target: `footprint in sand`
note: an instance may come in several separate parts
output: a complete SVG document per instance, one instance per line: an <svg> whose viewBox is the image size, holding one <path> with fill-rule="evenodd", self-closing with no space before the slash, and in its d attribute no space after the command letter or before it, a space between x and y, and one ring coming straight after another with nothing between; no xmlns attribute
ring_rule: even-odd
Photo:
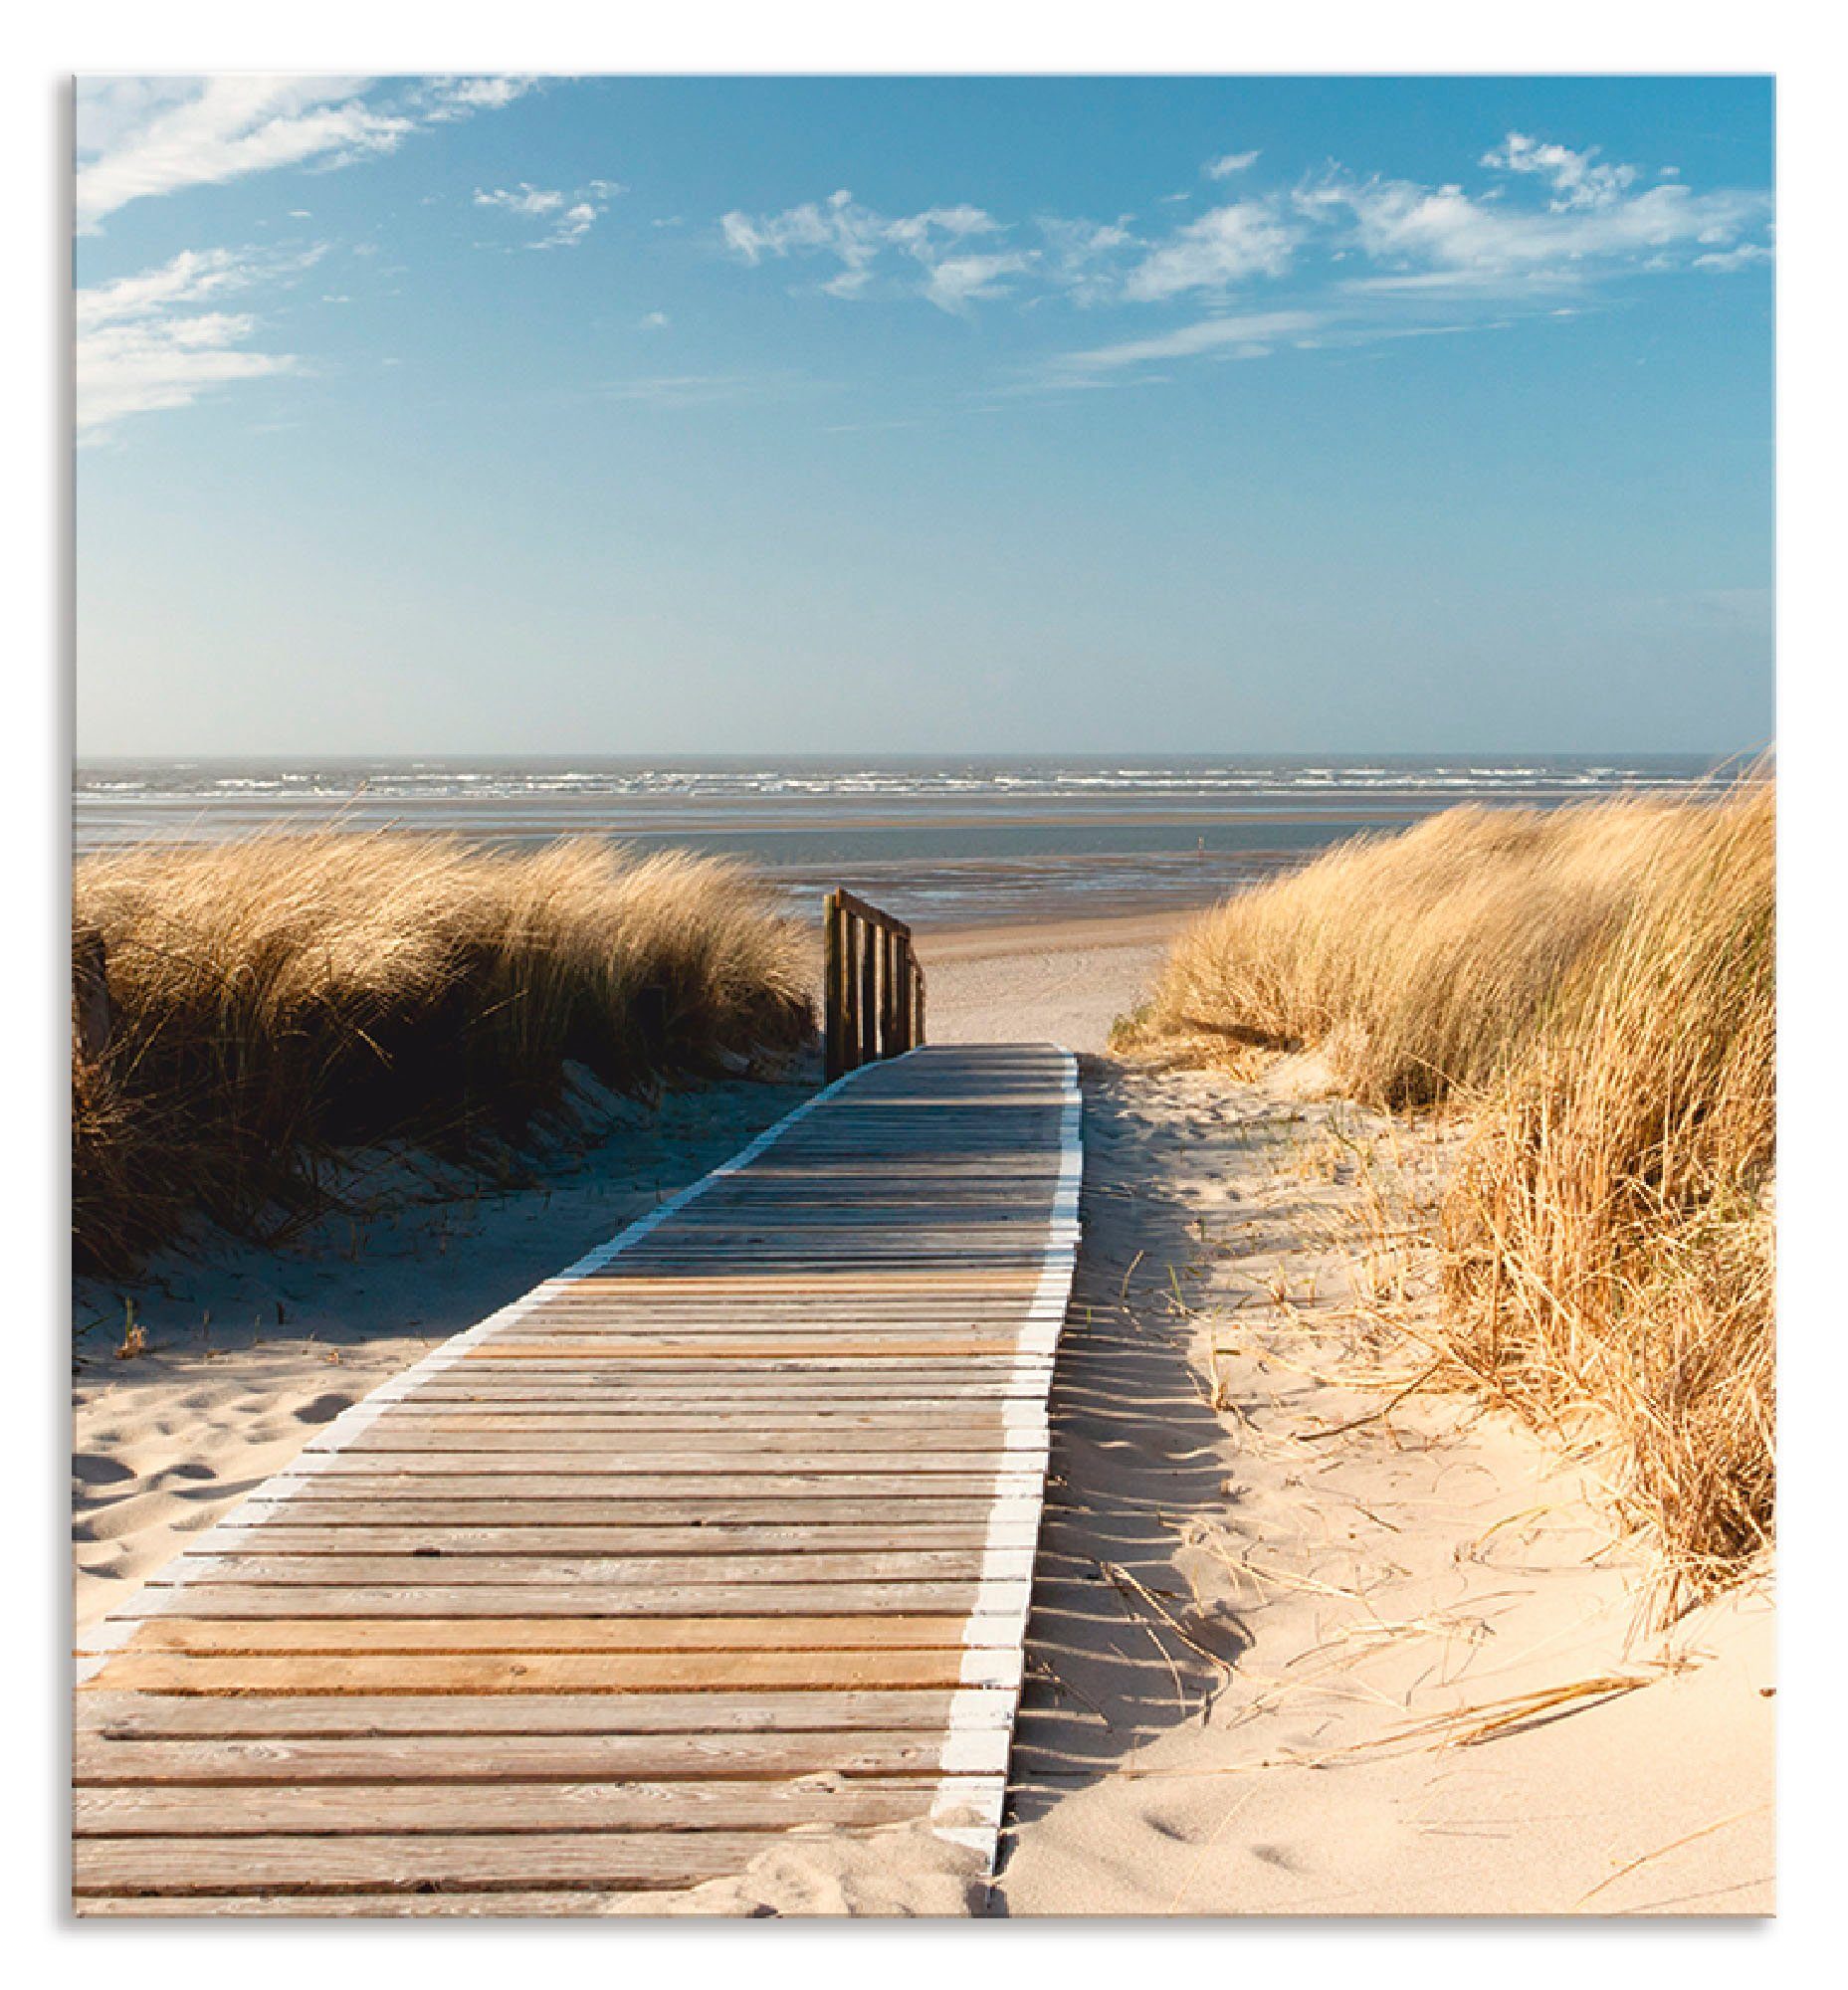
<svg viewBox="0 0 1848 1990"><path fill-rule="evenodd" d="M116 1460L97 1454L75 1454L72 1461L72 1476L81 1488L91 1488L118 1485L135 1477L130 1468Z"/></svg>
<svg viewBox="0 0 1848 1990"><path fill-rule="evenodd" d="M329 1423L351 1406L354 1397L336 1392L328 1392L296 1409L294 1413L297 1422L317 1425Z"/></svg>

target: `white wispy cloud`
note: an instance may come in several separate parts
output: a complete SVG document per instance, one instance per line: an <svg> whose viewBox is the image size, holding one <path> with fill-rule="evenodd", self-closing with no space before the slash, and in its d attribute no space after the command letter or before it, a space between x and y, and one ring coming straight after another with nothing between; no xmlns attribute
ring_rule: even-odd
<svg viewBox="0 0 1848 1990"><path fill-rule="evenodd" d="M1476 199L1454 185L1433 189L1409 182L1375 180L1323 187L1316 196L1326 210L1344 209L1363 257L1388 274L1427 274L1485 281L1536 275L1577 279L1618 269L1649 270L1675 267L1677 251L1691 265L1695 249L1729 249L1771 216L1769 194L1736 189L1699 194L1680 182L1663 183L1635 193L1620 190L1585 201L1555 201L1542 210L1515 208L1504 202Z"/></svg>
<svg viewBox="0 0 1848 1990"><path fill-rule="evenodd" d="M598 178L568 194L563 189L543 189L522 181L516 188L476 189L473 205L546 223L542 234L522 246L539 250L573 246L582 241L613 199L627 190L619 181Z"/></svg>
<svg viewBox="0 0 1848 1990"><path fill-rule="evenodd" d="M746 264L812 258L832 267L818 289L838 298L913 296L954 312L1009 296L1031 304L1055 294L1080 306L1230 306L1288 283L1294 303L1324 298L1350 315L1363 296L1431 302L1542 306L1546 298L1622 277L1682 270L1718 275L1766 260L1771 250L1752 238L1770 222L1770 193L1747 189L1693 190L1671 166L1643 169L1544 138L1513 131L1476 162L1500 179L1476 190L1328 168L1322 177L1224 202L1192 218L1158 216L1177 196L1155 201L1159 224L1138 230L1128 213L1111 222L1043 215L1015 223L973 204L933 207L896 219L855 200L847 190L763 216L732 210L719 223L724 244ZM1254 149L1208 159L1201 172L1214 181L1251 171L1262 155ZM1447 330L1484 321L1465 312ZM1402 322L1405 332L1438 328Z"/></svg>
<svg viewBox="0 0 1848 1990"><path fill-rule="evenodd" d="M952 255L928 265L924 294L930 302L947 311L960 312L976 301L1006 295L1010 288L1007 279L1027 273L1033 266L1033 256L1018 253Z"/></svg>
<svg viewBox="0 0 1848 1990"><path fill-rule="evenodd" d="M1578 152L1556 142L1542 142L1523 133L1509 132L1503 145L1484 154L1481 164L1507 172L1541 175L1550 182L1554 193L1549 205L1556 212L1611 205L1637 179L1637 169L1629 164L1597 163L1600 148L1594 146Z"/></svg>
<svg viewBox="0 0 1848 1990"><path fill-rule="evenodd" d="M589 201L577 201L565 210L549 235L533 246L541 249L573 245L583 239L603 210Z"/></svg>
<svg viewBox="0 0 1848 1990"><path fill-rule="evenodd" d="M1130 217L1125 216L1109 224L1042 216L1036 224L1045 246L1047 280L1065 289L1079 303L1109 302L1120 283L1123 258L1136 249L1138 242L1129 225Z"/></svg>
<svg viewBox="0 0 1848 1990"><path fill-rule="evenodd" d="M318 247L287 257L224 249L182 253L161 267L79 292L75 300L77 427L86 440L99 440L131 416L187 406L215 387L298 370L298 355L251 348L260 320L250 312L219 308L225 298L256 286L290 280L312 266L324 252Z"/></svg>
<svg viewBox="0 0 1848 1990"><path fill-rule="evenodd" d="M482 111L504 108L539 86L536 78L505 75L439 78L422 89L417 100L429 123L449 122Z"/></svg>
<svg viewBox="0 0 1848 1990"><path fill-rule="evenodd" d="M525 216L545 216L563 208L565 197L561 191L536 189L523 182L517 190L501 189L485 190L477 189L474 196L474 204L481 207L494 208Z"/></svg>
<svg viewBox="0 0 1848 1990"><path fill-rule="evenodd" d="M1223 312L1162 332L1086 349L1055 354L1024 375L1014 392L1035 393L1163 379L1174 362L1248 360L1269 357L1280 348L1344 350L1400 339L1461 335L1509 328L1516 319L1505 312L1480 311L1453 319L1399 310L1387 315L1348 295L1326 305L1252 312Z"/></svg>
<svg viewBox="0 0 1848 1990"><path fill-rule="evenodd" d="M1005 278L1026 272L1035 260L1034 252L970 253L961 247L969 238L995 235L1002 226L984 210L967 204L937 206L908 216L888 217L858 202L843 188L821 202L807 202L771 215L753 216L734 210L721 217L720 228L726 246L748 263L813 256L837 262L840 269L820 287L837 298L857 298L885 291L918 295L947 311L962 311L976 298L1001 295Z"/></svg>
<svg viewBox="0 0 1848 1990"><path fill-rule="evenodd" d="M1172 360L1205 357L1258 357L1268 354L1276 341L1296 341L1313 335L1329 323L1327 313L1304 309L1218 315L1157 334L1057 355L1049 377L1056 384L1079 384Z"/></svg>
<svg viewBox="0 0 1848 1990"><path fill-rule="evenodd" d="M1459 184L1430 185L1379 176L1360 180L1334 167L1316 182L1219 209L1172 231L1127 273L1119 298L1153 304L1200 298L1221 301L1258 281L1292 280L1287 309L1219 313L1169 331L1052 356L1032 377L1041 389L1146 378L1163 365L1205 358L1258 356L1276 342L1348 348L1381 340L1487 331L1538 313L1570 318L1619 278L1652 278L1678 270L1719 276L1769 260L1770 194L1749 189L1695 190L1667 172L1647 186L1638 168L1514 132L1480 163L1539 185L1543 198L1520 200L1503 187L1472 194Z"/></svg>
<svg viewBox="0 0 1848 1990"><path fill-rule="evenodd" d="M333 166L392 150L421 125L447 122L508 104L534 85L514 78L441 79L431 83L387 88L370 79L345 77L219 76L201 79L81 79L76 89L76 215L80 232L96 232L105 218L130 202L197 186L220 184L285 166Z"/></svg>
<svg viewBox="0 0 1848 1990"><path fill-rule="evenodd" d="M1694 258L1693 267L1717 273L1730 273L1773 259L1773 251L1768 245L1746 242L1728 250L1707 252Z"/></svg>
<svg viewBox="0 0 1848 1990"><path fill-rule="evenodd" d="M1204 176L1216 180L1224 179L1249 169L1261 155L1259 150L1253 149L1248 151L1227 153L1206 162L1202 168Z"/></svg>
<svg viewBox="0 0 1848 1990"><path fill-rule="evenodd" d="M1122 291L1129 300L1156 302L1197 291L1220 292L1256 276L1275 277L1285 273L1307 229L1302 220L1289 216L1278 201L1267 199L1239 202L1215 209L1184 225L1129 272Z"/></svg>

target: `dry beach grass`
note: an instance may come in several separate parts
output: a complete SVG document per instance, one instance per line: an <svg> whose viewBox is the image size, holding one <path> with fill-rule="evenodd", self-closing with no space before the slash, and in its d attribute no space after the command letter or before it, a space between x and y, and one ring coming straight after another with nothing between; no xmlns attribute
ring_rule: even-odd
<svg viewBox="0 0 1848 1990"><path fill-rule="evenodd" d="M1612 1495L1628 1517L1651 1527L1667 1552L1672 1606L1711 1593L1769 1541L1773 1491L1772 1182L1774 1163L1774 787L1761 777L1682 803L1627 800L1553 812L1454 810L1400 837L1346 845L1278 885L1229 900L1195 922L1175 943L1148 1007L1119 1034L1123 1047L1185 1062L1241 1066L1277 1051L1319 1048L1340 1088L1371 1104L1399 1109L1461 1106L1473 1131L1441 1203L1445 1361L1535 1422L1608 1438Z"/></svg>
<svg viewBox="0 0 1848 1990"><path fill-rule="evenodd" d="M803 944L746 873L727 863L673 852L639 859L588 838L523 853L487 852L449 838L335 830L308 836L266 835L202 848L138 848L80 862L74 888L74 1232L81 1267L125 1269L199 1213L239 1231L271 1229L322 1207L328 1157L359 1142L407 1137L458 1153L517 1134L560 1098L567 1060L619 1091L649 1086L668 1073L727 1069L795 1047L811 1027Z"/></svg>

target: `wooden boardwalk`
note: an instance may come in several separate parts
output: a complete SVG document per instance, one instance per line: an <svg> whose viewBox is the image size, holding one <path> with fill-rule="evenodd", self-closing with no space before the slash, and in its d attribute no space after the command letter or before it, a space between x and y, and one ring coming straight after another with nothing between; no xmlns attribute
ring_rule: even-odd
<svg viewBox="0 0 1848 1990"><path fill-rule="evenodd" d="M74 1875L78 1910L95 1913L559 1913L736 1873L792 1825L862 1830L920 1819L994 1860L1047 1454L1046 1396L1076 1251L1080 1113L1073 1059L1048 1045L931 1048L852 1073L662 1210L377 1390L97 1630L78 1655Z"/></svg>

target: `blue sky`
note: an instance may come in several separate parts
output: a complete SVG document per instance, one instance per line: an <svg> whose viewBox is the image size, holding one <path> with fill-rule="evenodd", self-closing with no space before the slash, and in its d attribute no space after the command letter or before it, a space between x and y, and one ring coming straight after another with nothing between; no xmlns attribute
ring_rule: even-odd
<svg viewBox="0 0 1848 1990"><path fill-rule="evenodd" d="M1738 751L1770 740L1772 633L1772 100L1755 79L725 80L259 79L80 82L78 94L78 737L82 753L1009 751Z"/></svg>

